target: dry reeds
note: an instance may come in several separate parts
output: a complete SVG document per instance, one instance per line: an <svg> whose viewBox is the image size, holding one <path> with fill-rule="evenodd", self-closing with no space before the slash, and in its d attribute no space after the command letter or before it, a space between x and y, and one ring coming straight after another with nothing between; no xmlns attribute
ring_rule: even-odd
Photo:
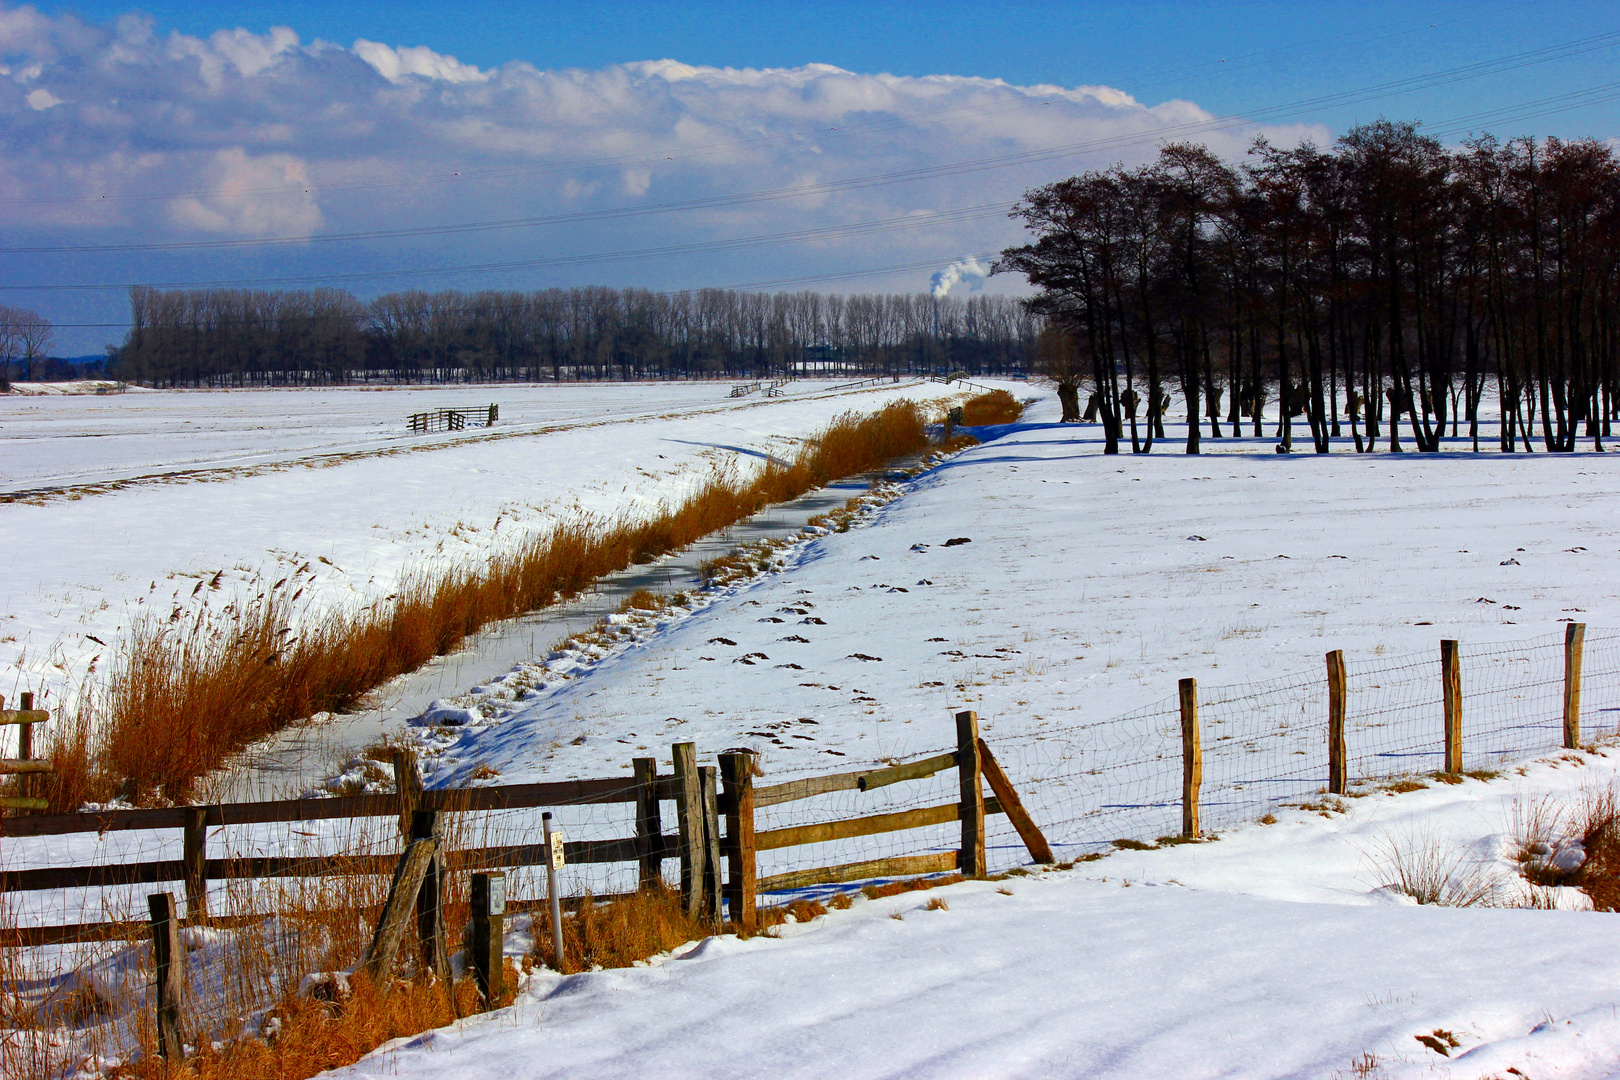
<svg viewBox="0 0 1620 1080"><path fill-rule="evenodd" d="M342 710L374 687L451 650L484 626L576 595L597 578L688 545L767 506L927 447L925 419L914 404L901 401L865 417L845 413L808 442L790 461L772 459L749 481L720 475L678 507L667 507L651 518L616 521L578 519L475 566L411 574L393 596L357 612L310 613L296 606L307 583L298 573L218 611L205 606L196 616L138 624L122 644L104 687L73 729L57 736L49 753L57 772L47 791L54 810L61 812L120 794L136 802L180 801L192 797L198 780L247 745L317 712Z"/></svg>
<svg viewBox="0 0 1620 1080"><path fill-rule="evenodd" d="M690 917L683 909L679 892L662 885L600 902L586 895L573 910L563 913L566 974L600 968L628 967L693 940L703 939L716 931L708 921ZM547 910L534 913L533 934L536 943L533 961L550 965L551 920Z"/></svg>
<svg viewBox="0 0 1620 1080"><path fill-rule="evenodd" d="M1023 412L1023 407L1008 391L999 389L972 397L963 404L961 423L965 426L982 426L1012 423L1018 420Z"/></svg>

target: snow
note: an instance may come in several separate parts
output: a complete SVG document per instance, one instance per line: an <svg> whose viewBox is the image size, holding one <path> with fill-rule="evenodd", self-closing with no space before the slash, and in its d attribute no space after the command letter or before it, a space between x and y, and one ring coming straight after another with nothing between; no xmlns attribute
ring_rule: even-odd
<svg viewBox="0 0 1620 1080"><path fill-rule="evenodd" d="M1568 799L1614 782L1620 755L1579 754L1493 780L1355 800L1345 815L1283 810L1276 824L1233 827L1212 843L1114 855L1067 871L956 885L855 904L773 937L711 939L647 967L561 977L537 971L513 1008L417 1038L335 1075L376 1076L699 1077L1346 1077L1361 1054L1378 1056L1377 1077L1500 1078L1511 1065L1531 1077L1607 1077L1620 1070L1620 922L1592 912L1419 906L1392 898L1376 860L1384 838L1418 827L1481 857L1506 879L1515 801L1551 795ZM1445 1060L1415 1040L1440 1028L1460 1043Z"/></svg>
<svg viewBox="0 0 1620 1080"><path fill-rule="evenodd" d="M868 496L847 530L810 528L769 555L773 570L654 613L625 613L594 641L572 643L435 703L465 722L417 727L433 785L497 774L499 783L626 774L632 755L667 757L670 742L760 751L765 782L921 755L954 744L953 711L971 707L1063 857L1107 853L1074 867L867 901L766 938L714 938L642 967L562 977L536 972L513 1007L380 1050L347 1074L400 1076L1319 1077L1431 1077L1620 1076L1620 925L1565 886L1538 894L1562 910L1531 910L1519 858L1560 873L1584 856L1569 808L1615 784L1620 750L1556 752L1562 626L1588 622L1586 738L1612 737L1620 715L1620 663L1609 627L1620 626L1620 485L1611 456L1395 455L1275 455L1269 440L1206 441L1202 458L1167 452L1105 459L1094 427L1058 426L1056 402L1040 399L1023 423L981 433L986 442ZM268 553L324 554L385 584L407 559L433 556L447 521L479 524L444 550L457 558L491 541L485 523L522 498L622 509L664 495L706 459L652 464L683 440L757 452L849 405L841 400L643 421L452 449L204 484L154 485L36 508L65 523L83 502L126 531L200 510L131 500L213 493L242 525L202 527L203 557L123 547L78 575L77 597L138 595L158 566L188 568L182 589L233 559L262 568ZM1220 749L1217 726L1321 694L1323 652L1345 649L1354 687L1387 670L1413 686L1395 728L1352 727L1354 775L1399 770L1373 751L1439 726L1437 638L1463 640L1467 763L1501 775L1397 793L1363 782L1345 799L1318 796L1321 730L1289 727L1252 758ZM1258 774L1291 778L1269 825L1251 801L1215 812L1215 842L1116 852L1108 838L1173 833L1180 762L1172 721L1177 680L1193 675L1209 699L1206 791ZM1129 829L1083 828L1048 781L1080 751L1138 762ZM1403 864L1429 864L1502 907L1421 907L1392 886ZM950 773L871 794L927 806L956 784ZM623 821L558 815L569 836L622 835ZM994 819L997 869L1023 861L1002 819ZM494 480L434 499L430 489L462 470ZM907 852L950 846L952 828L907 834ZM65 589L43 560L23 567L42 591ZM111 567L145 557L127 590ZM1435 768L1426 744L1404 761L1416 771ZM388 544L369 547L368 524L383 517ZM300 502L336 501L346 512L323 517ZM1455 1037L1445 1059L1416 1038ZM1518 716L1527 726L1513 743L1499 722ZM38 856L8 841L8 860Z"/></svg>
<svg viewBox="0 0 1620 1080"><path fill-rule="evenodd" d="M221 607L307 565L305 598L313 611L383 598L413 569L472 559L579 514L639 514L679 498L720 470L750 471L764 454L783 452L845 410L871 411L896 398L935 399L955 393L943 386L919 382L856 392L828 392L829 383L805 381L779 399L726 397L729 384L714 383L236 392L181 391L125 396L0 397L0 485L9 490L66 487L66 494L0 503L0 664L18 669L17 684L0 692L33 689L45 708L62 699L123 629L144 616L187 618L206 603ZM413 436L401 431L412 410L493 402L503 404L496 428Z"/></svg>

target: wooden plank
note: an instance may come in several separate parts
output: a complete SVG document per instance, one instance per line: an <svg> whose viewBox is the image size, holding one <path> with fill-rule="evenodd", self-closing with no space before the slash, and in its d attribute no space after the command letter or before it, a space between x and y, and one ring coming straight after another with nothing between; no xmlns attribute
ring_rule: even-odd
<svg viewBox="0 0 1620 1080"><path fill-rule="evenodd" d="M48 800L41 798L18 796L0 796L0 809L44 811L49 808Z"/></svg>
<svg viewBox="0 0 1620 1080"><path fill-rule="evenodd" d="M698 918L701 910L704 863L701 788L697 763L695 743L675 743L672 748L673 772L680 787L676 802L681 872L681 892L683 907L689 917Z"/></svg>
<svg viewBox="0 0 1620 1080"><path fill-rule="evenodd" d="M43 723L49 720L50 714L47 710L24 709L14 710L0 709L0 725L30 725L38 723Z"/></svg>
<svg viewBox="0 0 1620 1080"><path fill-rule="evenodd" d="M930 777L941 771L956 767L958 754L951 752L909 763L902 764L861 774L857 780L857 788L862 791L870 791L878 788L905 781Z"/></svg>
<svg viewBox="0 0 1620 1080"><path fill-rule="evenodd" d="M1328 722L1329 794L1345 795L1347 786L1347 764L1345 730L1347 691L1346 667L1342 650L1333 650L1326 654L1329 705Z"/></svg>
<svg viewBox="0 0 1620 1080"><path fill-rule="evenodd" d="M719 761L724 785L726 828L725 846L728 865L728 879L725 900L731 920L745 933L752 933L757 927L757 849L753 779L754 755L750 750L720 754Z"/></svg>
<svg viewBox="0 0 1620 1080"><path fill-rule="evenodd" d="M1448 773L1461 773L1463 766L1462 743L1462 695L1460 677L1459 641L1447 639L1441 641L1444 724L1444 770Z"/></svg>
<svg viewBox="0 0 1620 1080"><path fill-rule="evenodd" d="M183 1041L181 1035L181 1013L184 985L183 969L185 954L179 939L179 926L174 897L166 892L149 896L149 905L153 955L157 1046L160 1056L169 1061L180 1062L183 1058Z"/></svg>
<svg viewBox="0 0 1620 1080"><path fill-rule="evenodd" d="M701 787L704 860L702 911L709 923L718 929L722 919L721 845L718 812L717 779L718 769L714 766L702 766L699 770Z"/></svg>
<svg viewBox="0 0 1620 1080"><path fill-rule="evenodd" d="M958 742L957 760L959 768L959 814L962 834L959 867L967 877L983 877L987 864L984 821L985 809L981 779L981 762L979 752L978 718L976 712L964 711L956 715Z"/></svg>
<svg viewBox="0 0 1620 1080"><path fill-rule="evenodd" d="M637 787L636 810L637 839L641 846L638 879L640 889L652 888L662 883L662 851L657 850L662 833L660 816L661 812L658 790L657 762L655 758L634 758L632 763Z"/></svg>
<svg viewBox="0 0 1620 1080"><path fill-rule="evenodd" d="M959 804L952 803L838 821L798 826L756 833L756 850L763 851L884 833L953 822L960 818Z"/></svg>
<svg viewBox="0 0 1620 1080"><path fill-rule="evenodd" d="M0 872L0 892L16 892L87 887L108 887L184 880L186 866L181 859L132 864L43 868Z"/></svg>
<svg viewBox="0 0 1620 1080"><path fill-rule="evenodd" d="M1200 836L1199 806L1202 776L1201 740L1198 717L1198 704L1196 680L1191 678L1180 679L1179 690L1184 768L1182 794L1183 811L1182 820L1182 837L1193 838Z"/></svg>
<svg viewBox="0 0 1620 1080"><path fill-rule="evenodd" d="M472 876L470 894L472 913L471 951L475 982L486 1009L495 1005L503 994L504 971L504 917L506 906L506 876L501 873L477 873Z"/></svg>
<svg viewBox="0 0 1620 1080"><path fill-rule="evenodd" d="M1056 861L1049 845L1023 805L1005 772L995 758L988 746L981 737L978 741L982 772L995 794L999 805L1008 815L1034 861L1043 864L1052 864Z"/></svg>
<svg viewBox="0 0 1620 1080"><path fill-rule="evenodd" d="M635 801L635 781L626 777L464 789L437 789L424 792L420 806L450 812L474 812L549 806L566 806ZM388 794L221 804L207 806L209 826L299 822L364 817L390 817L399 813L397 796ZM18 837L151 829L183 829L185 807L155 808L0 819L0 835Z"/></svg>
<svg viewBox="0 0 1620 1080"><path fill-rule="evenodd" d="M868 774L869 770L806 778L775 785L757 787L754 792L756 809L812 797L817 795L840 791L857 790L860 778Z"/></svg>
<svg viewBox="0 0 1620 1080"><path fill-rule="evenodd" d="M42 760L11 758L0 758L0 774L47 773L53 771L50 761Z"/></svg>
<svg viewBox="0 0 1620 1080"><path fill-rule="evenodd" d="M1564 745L1568 750L1580 746L1580 709L1585 623L1569 623L1566 628L1564 693L1563 697Z"/></svg>
<svg viewBox="0 0 1620 1080"><path fill-rule="evenodd" d="M392 766L395 783L395 796L399 828L402 835L409 836L414 813L422 801L423 786L416 754L410 748L395 747L392 752Z"/></svg>
<svg viewBox="0 0 1620 1080"><path fill-rule="evenodd" d="M440 837L440 810L419 810L413 813L410 836L412 841L432 841L436 845L416 897L417 926L423 966L447 984L450 978L450 957L443 908L446 875Z"/></svg>
<svg viewBox="0 0 1620 1080"><path fill-rule="evenodd" d="M906 856L789 872L759 879L758 885L760 893L787 890L817 884L828 884L882 878L912 876L949 871L958 868L959 851L951 851L917 856Z"/></svg>
<svg viewBox="0 0 1620 1080"><path fill-rule="evenodd" d="M182 861L185 867L185 885L187 918L195 920L205 919L207 914L206 833L206 807L187 807L183 839L183 852Z"/></svg>
<svg viewBox="0 0 1620 1080"><path fill-rule="evenodd" d="M390 970L403 938L415 912L415 903L424 879L438 850L438 841L434 839L417 839L412 842L398 861L385 905L373 938L362 959L360 968L381 988L383 978Z"/></svg>

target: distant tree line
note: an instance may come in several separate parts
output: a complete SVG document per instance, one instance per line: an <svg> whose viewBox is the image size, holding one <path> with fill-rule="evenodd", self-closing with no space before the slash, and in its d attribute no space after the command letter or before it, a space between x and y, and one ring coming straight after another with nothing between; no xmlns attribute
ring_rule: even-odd
<svg viewBox="0 0 1620 1080"><path fill-rule="evenodd" d="M910 374L943 370L989 375L1021 372L1038 330L1038 317L1017 299L994 296L961 297L896 294L761 293L714 289L668 294L636 289L590 287L529 292L398 292L365 303L346 291L158 290L138 286L130 292L131 326L127 339L109 355L109 374L152 386L250 386L378 381L436 382L733 377L762 377L793 372L837 374Z"/></svg>
<svg viewBox="0 0 1620 1080"><path fill-rule="evenodd" d="M0 392L8 391L12 381L30 381L45 374L43 368L49 361L49 354L54 342L54 328L52 323L35 311L0 305Z"/></svg>
<svg viewBox="0 0 1620 1080"><path fill-rule="evenodd" d="M1433 451L1462 424L1478 450L1481 399L1489 388L1501 403L1500 449L1570 451L1585 436L1601 448L1617 406L1616 365L1620 339L1620 168L1610 147L1594 141L1477 138L1450 152L1411 123L1381 121L1353 128L1328 151L1309 145L1284 150L1257 140L1246 163L1233 167L1198 145L1170 144L1147 166L1093 171L1028 192L1013 211L1035 236L1032 243L1003 251L996 270L1022 272L1040 291L1029 305L1047 324L1039 345L1040 367L1058 383L1067 419L1080 419L1080 392L1088 392L1087 411L1104 424L1108 452L1118 452L1128 424L1132 450L1150 451L1174 387L1186 403L1189 454L1198 452L1203 421L1214 438L1250 419L1258 437L1268 392L1277 403L1279 449L1292 449L1296 417L1320 453L1347 427L1359 452L1386 435L1393 451L1407 433L1419 451Z"/></svg>

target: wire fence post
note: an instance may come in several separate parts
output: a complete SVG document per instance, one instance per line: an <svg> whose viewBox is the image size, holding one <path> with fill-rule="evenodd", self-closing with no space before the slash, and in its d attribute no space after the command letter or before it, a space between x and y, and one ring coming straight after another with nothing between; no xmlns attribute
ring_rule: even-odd
<svg viewBox="0 0 1620 1080"><path fill-rule="evenodd" d="M728 867L725 901L730 919L745 933L752 933L757 927L757 864L753 783L754 756L751 750L719 754L719 762L726 800L726 828L725 845Z"/></svg>
<svg viewBox="0 0 1620 1080"><path fill-rule="evenodd" d="M414 813L422 798L423 786L415 752L405 748L394 748L392 755L392 760L398 806L400 831L405 837L410 838Z"/></svg>
<svg viewBox="0 0 1620 1080"><path fill-rule="evenodd" d="M1444 719L1444 771L1448 773L1460 773L1463 768L1462 741L1462 696L1460 670L1459 644L1457 640L1445 639L1441 641L1441 649Z"/></svg>
<svg viewBox="0 0 1620 1080"><path fill-rule="evenodd" d="M1345 795L1347 786L1347 766L1345 736L1346 698L1347 687L1344 654L1342 650L1333 650L1326 654L1329 708L1328 713L1328 754L1329 768L1328 789L1330 794Z"/></svg>
<svg viewBox="0 0 1620 1080"><path fill-rule="evenodd" d="M1585 623L1569 623L1566 628L1564 655L1565 664L1563 706L1564 748L1575 749L1580 745L1580 709Z"/></svg>
<svg viewBox="0 0 1620 1080"><path fill-rule="evenodd" d="M443 916L444 871L445 862L441 847L436 845L428 862L416 900L418 930L424 966L442 979L448 980L450 975L449 954ZM410 840L439 841L440 810L416 810L413 815Z"/></svg>
<svg viewBox="0 0 1620 1080"><path fill-rule="evenodd" d="M184 983L183 974L184 951L181 946L175 900L172 894L166 892L149 895L150 928L152 937L155 987L155 1004L158 1053L165 1059L174 1062L182 1061L184 1050L181 1035L181 1006Z"/></svg>
<svg viewBox="0 0 1620 1080"><path fill-rule="evenodd" d="M472 874L471 883L472 929L472 956L475 980L486 1007L493 1007L502 996L504 977L504 917L506 894L506 875L500 872Z"/></svg>
<svg viewBox="0 0 1620 1080"><path fill-rule="evenodd" d="M695 743L673 743L672 750L680 856L682 905L686 914L694 919L700 917L703 898L704 864L703 823L701 781L698 773Z"/></svg>
<svg viewBox="0 0 1620 1080"><path fill-rule="evenodd" d="M703 766L699 768L702 809L702 842L704 867L702 877L702 911L704 919L718 928L722 918L721 901L721 846L718 810L717 777L718 771L715 766Z"/></svg>
<svg viewBox="0 0 1620 1080"><path fill-rule="evenodd" d="M207 807L189 806L184 808L183 855L187 916L192 921L204 920L207 915L206 843Z"/></svg>
<svg viewBox="0 0 1620 1080"><path fill-rule="evenodd" d="M636 832L639 863L638 888L643 890L655 888L662 884L662 832L659 795L657 789L657 760L653 758L634 758L633 765L636 788Z"/></svg>
<svg viewBox="0 0 1620 1080"><path fill-rule="evenodd" d="M1199 802L1202 777L1202 757L1198 715L1197 679L1185 678L1179 681L1179 694L1183 749L1183 790L1182 837L1195 838L1200 835Z"/></svg>
<svg viewBox="0 0 1620 1080"><path fill-rule="evenodd" d="M978 745L978 718L976 712L965 711L956 714L958 742L957 758L960 786L961 848L959 858L959 870L964 876L972 878L982 877L986 872L985 809L981 779L981 763Z"/></svg>

